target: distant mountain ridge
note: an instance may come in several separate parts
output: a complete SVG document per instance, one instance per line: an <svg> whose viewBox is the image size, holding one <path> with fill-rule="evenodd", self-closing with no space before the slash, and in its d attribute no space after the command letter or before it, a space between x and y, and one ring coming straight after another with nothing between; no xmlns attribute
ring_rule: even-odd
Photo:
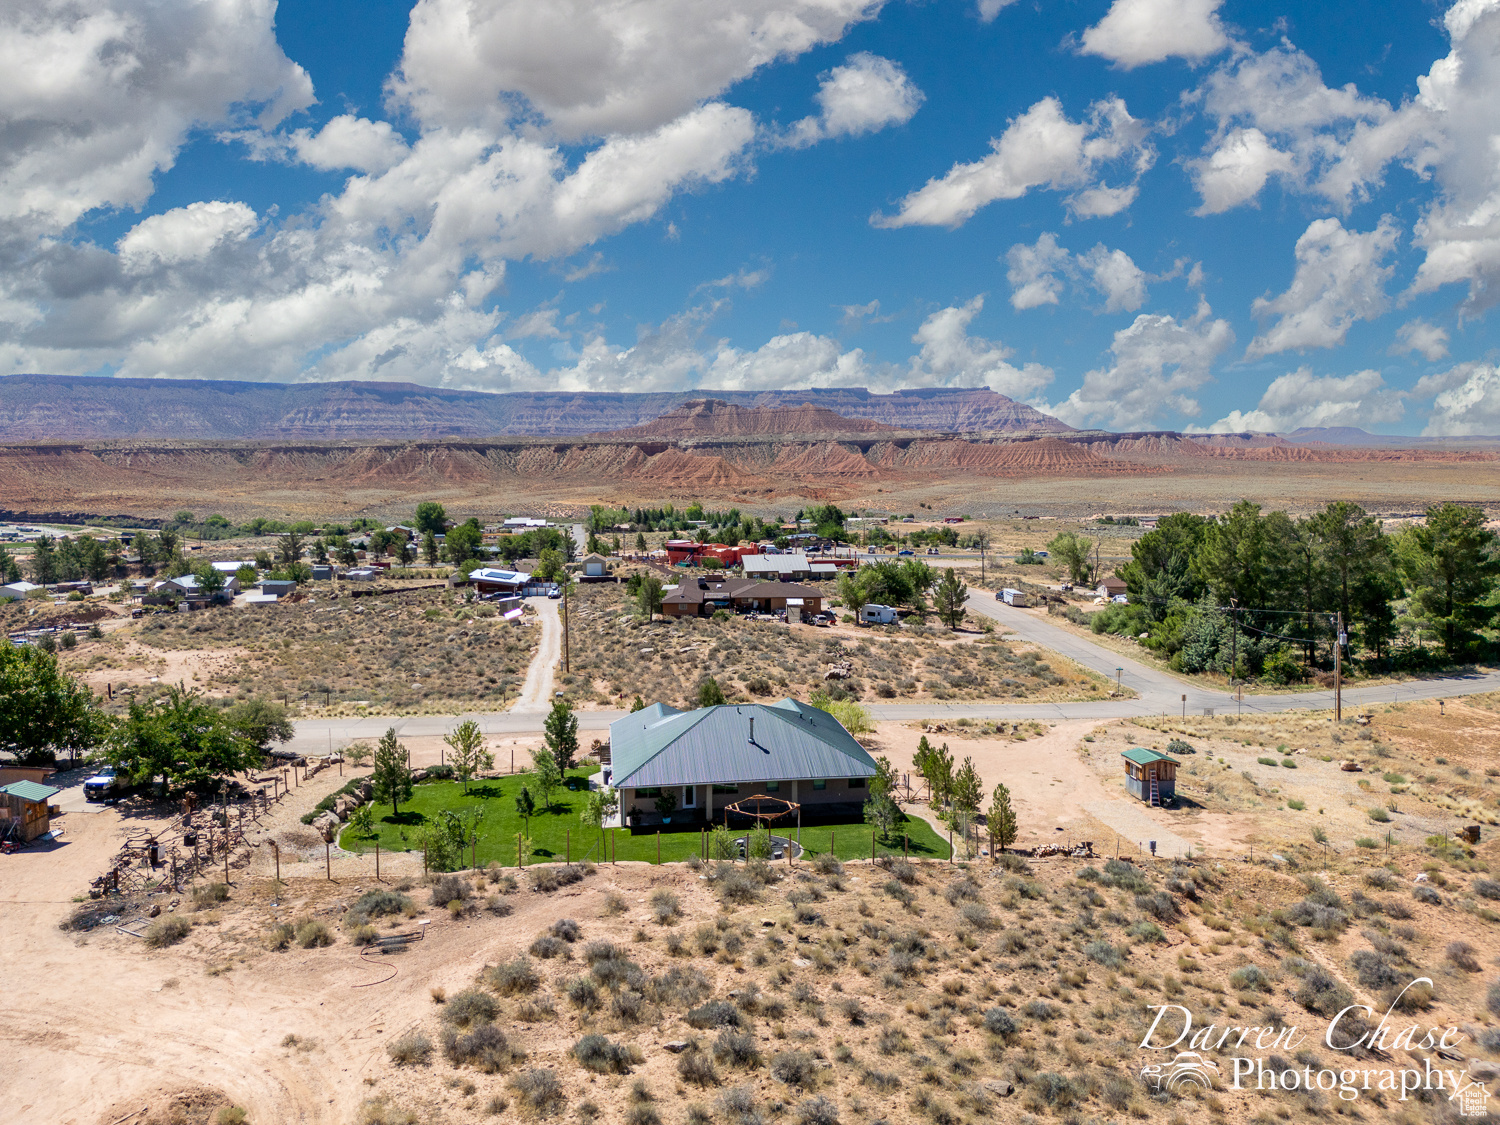
<svg viewBox="0 0 1500 1125"><path fill-rule="evenodd" d="M866 418L849 418L811 403L794 406L743 406L720 399L707 398L686 402L645 424L594 436L601 438L647 439L651 438L682 439L700 437L754 437L774 435L855 434L898 432L897 428Z"/></svg>
<svg viewBox="0 0 1500 1125"><path fill-rule="evenodd" d="M851 419L866 419L899 429L953 432L1073 432L1065 423L985 388L924 388L877 395L864 388L815 388L802 390L654 392L490 392L460 391L398 383L344 382L292 384L17 374L0 377L0 442L133 440L169 438L179 440L390 440L508 436L579 436L640 427L686 402L711 397L735 406L792 409L810 405Z"/></svg>

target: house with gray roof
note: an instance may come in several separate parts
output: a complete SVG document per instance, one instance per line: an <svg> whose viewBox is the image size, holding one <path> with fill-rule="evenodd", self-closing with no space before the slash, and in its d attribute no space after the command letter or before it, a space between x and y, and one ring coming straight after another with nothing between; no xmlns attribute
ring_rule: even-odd
<svg viewBox="0 0 1500 1125"><path fill-rule="evenodd" d="M613 722L610 727L611 785L619 792L622 823L633 828L656 826L670 817L670 823L725 823L725 806L748 797L762 794L796 803L819 819L859 813L867 796L869 780L878 772L874 759L832 715L789 698L773 704L729 704L683 711L658 703ZM663 816L655 802L666 793L675 799L675 810Z"/></svg>

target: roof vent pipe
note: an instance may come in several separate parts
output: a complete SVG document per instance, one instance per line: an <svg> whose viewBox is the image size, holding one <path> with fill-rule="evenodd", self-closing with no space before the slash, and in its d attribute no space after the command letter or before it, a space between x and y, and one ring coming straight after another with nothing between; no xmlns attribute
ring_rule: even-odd
<svg viewBox="0 0 1500 1125"><path fill-rule="evenodd" d="M754 734L753 730L754 724L754 716L751 716L749 721L750 733L749 741L753 746L754 742Z"/></svg>

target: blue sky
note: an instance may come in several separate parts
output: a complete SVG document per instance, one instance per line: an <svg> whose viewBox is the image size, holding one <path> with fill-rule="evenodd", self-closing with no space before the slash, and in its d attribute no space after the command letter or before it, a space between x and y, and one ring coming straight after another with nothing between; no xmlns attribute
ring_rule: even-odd
<svg viewBox="0 0 1500 1125"><path fill-rule="evenodd" d="M271 380L375 379L490 390L988 385L1083 427L1289 430L1302 425L1357 425L1381 432L1500 434L1500 375L1491 312L1500 263L1500 0L1342 7L1179 0L1010 1L744 0L731 7L712 0L420 0L311 0L279 10L268 0L93 0L74 9L26 0L0 14L8 61L0 95L0 370Z"/></svg>

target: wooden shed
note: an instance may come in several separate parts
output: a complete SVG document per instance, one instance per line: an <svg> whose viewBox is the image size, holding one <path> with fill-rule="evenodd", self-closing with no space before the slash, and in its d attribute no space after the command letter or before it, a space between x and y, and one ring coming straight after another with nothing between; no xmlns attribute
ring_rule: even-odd
<svg viewBox="0 0 1500 1125"><path fill-rule="evenodd" d="M17 781L0 787L0 838L27 844L50 831L49 801L59 793L58 789L30 781Z"/></svg>
<svg viewBox="0 0 1500 1125"><path fill-rule="evenodd" d="M1158 751L1136 747L1122 752L1122 756L1125 760L1126 784L1131 794L1151 805L1165 805L1175 801L1175 778L1178 761Z"/></svg>

